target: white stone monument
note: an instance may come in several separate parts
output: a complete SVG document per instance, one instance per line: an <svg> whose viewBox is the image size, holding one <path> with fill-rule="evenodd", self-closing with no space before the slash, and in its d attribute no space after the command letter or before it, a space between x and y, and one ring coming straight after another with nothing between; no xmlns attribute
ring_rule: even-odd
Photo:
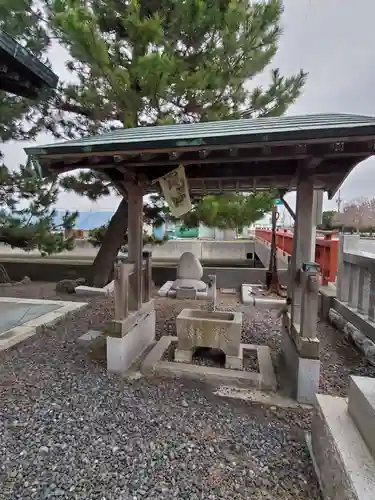
<svg viewBox="0 0 375 500"><path fill-rule="evenodd" d="M173 282L169 281L164 284L159 291L159 296L166 296L179 299L186 299L207 298L207 284L202 280L203 272L202 266L198 258L192 252L185 252L181 255L177 269L177 279Z"/></svg>

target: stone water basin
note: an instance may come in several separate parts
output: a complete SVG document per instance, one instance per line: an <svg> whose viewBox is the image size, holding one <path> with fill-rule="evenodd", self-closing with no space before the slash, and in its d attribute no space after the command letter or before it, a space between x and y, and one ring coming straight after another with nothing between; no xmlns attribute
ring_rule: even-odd
<svg viewBox="0 0 375 500"><path fill-rule="evenodd" d="M183 309L176 319L176 325L178 340L178 349L183 350L190 350L199 347L208 347L220 349L228 356L238 356L241 340L242 316L242 312L209 311L197 309Z"/></svg>

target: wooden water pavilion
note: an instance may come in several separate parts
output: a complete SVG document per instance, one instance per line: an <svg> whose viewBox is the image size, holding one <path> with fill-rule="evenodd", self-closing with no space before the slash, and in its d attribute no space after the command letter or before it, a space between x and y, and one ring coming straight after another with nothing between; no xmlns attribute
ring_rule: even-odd
<svg viewBox="0 0 375 500"><path fill-rule="evenodd" d="M129 261L133 267L135 276L133 316L126 310L119 321L128 326L121 329L123 339L134 321L129 319L143 311L151 296L144 293L142 277L144 266L142 251L142 196L157 191L157 180L180 165L184 165L190 192L193 196L226 192L247 192L259 189L276 189L283 194L292 190L297 190L297 197L293 253L290 264L290 281L287 292L291 303L290 310L283 315L283 350L295 387L295 396L298 401L312 401L319 383L319 342L316 336L318 293L317 269L313 264L312 248L314 219L313 210L314 190L324 190L332 198L344 180L356 165L375 153L375 117L340 114L327 114L273 118L246 119L117 130L99 135L70 141L26 148L27 154L42 176L47 176L51 173L61 173L81 168L88 168L105 174L129 200Z"/></svg>

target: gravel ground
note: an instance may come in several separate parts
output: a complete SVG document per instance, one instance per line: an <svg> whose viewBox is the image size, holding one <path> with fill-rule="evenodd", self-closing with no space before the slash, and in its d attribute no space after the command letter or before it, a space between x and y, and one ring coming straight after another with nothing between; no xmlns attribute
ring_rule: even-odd
<svg viewBox="0 0 375 500"><path fill-rule="evenodd" d="M113 300L90 299L88 308L70 315L66 321L55 326L0 355L0 499L45 499L49 498L114 500L165 499L219 499L316 500L321 499L304 441L304 431L310 428L310 412L306 410L285 410L216 397L205 385L153 379L127 381L117 376L108 375L101 364L92 362L86 352L77 346L76 338L90 328L99 328L113 313ZM349 374L375 375L353 348L345 344L341 335L329 326L319 323L319 333L322 344L322 391L334 394L346 395ZM276 363L280 340L280 324L266 311L250 315L247 309L244 322L243 341L271 345ZM157 335L175 335L175 317L183 307L197 307L197 302L157 299ZM69 295L57 297L51 284L31 284L11 287L12 296L69 300L83 300ZM218 301L219 308L229 310L237 306L245 310L232 296L221 296ZM8 296L11 290L0 287L0 296Z"/></svg>
<svg viewBox="0 0 375 500"><path fill-rule="evenodd" d="M107 374L101 364L92 362L84 351L77 346L76 338L90 328L98 328L113 312L113 302L101 299L91 299L88 308L70 315L65 322L57 325L13 348L0 354L0 467L0 499L44 499L48 498L117 500L160 499L218 499L319 500L320 495L304 442L304 430L309 428L310 414L306 411L295 412L217 397L204 385L163 380L126 380ZM12 288L12 296L57 299L51 285L31 285ZM158 299L158 332L174 333L172 323L167 317L176 303ZM9 295L9 288L0 292L4 296ZM65 300L72 296L60 296Z"/></svg>

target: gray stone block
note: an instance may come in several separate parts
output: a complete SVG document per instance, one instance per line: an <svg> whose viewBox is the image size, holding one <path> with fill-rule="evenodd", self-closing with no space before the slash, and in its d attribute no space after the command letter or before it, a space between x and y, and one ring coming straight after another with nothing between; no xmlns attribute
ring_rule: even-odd
<svg viewBox="0 0 375 500"><path fill-rule="evenodd" d="M375 462L348 412L346 399L319 394L316 396L317 402L317 410L312 422L311 445L311 453L324 498L328 500L373 500L375 488Z"/></svg>
<svg viewBox="0 0 375 500"><path fill-rule="evenodd" d="M348 409L350 415L356 425L366 444L375 459L375 380L371 378L367 377L352 376L350 382Z"/></svg>

